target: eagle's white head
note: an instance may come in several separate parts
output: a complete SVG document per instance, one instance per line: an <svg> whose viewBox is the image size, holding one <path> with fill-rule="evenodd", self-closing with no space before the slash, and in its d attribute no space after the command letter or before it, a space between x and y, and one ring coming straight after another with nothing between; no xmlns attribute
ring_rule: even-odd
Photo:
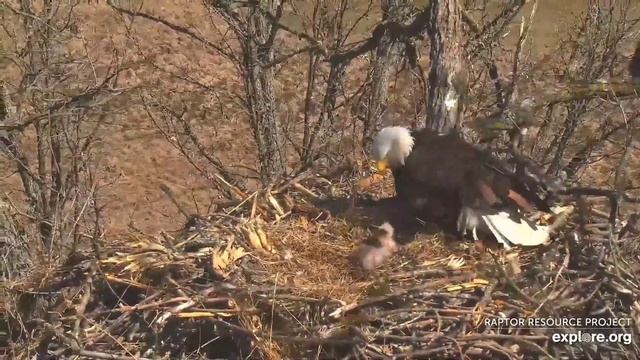
<svg viewBox="0 0 640 360"><path fill-rule="evenodd" d="M374 139L372 147L372 156L376 163L377 170L382 171L389 167L391 169L404 165L406 159L412 151L414 144L414 140L408 128L397 126L383 128Z"/></svg>

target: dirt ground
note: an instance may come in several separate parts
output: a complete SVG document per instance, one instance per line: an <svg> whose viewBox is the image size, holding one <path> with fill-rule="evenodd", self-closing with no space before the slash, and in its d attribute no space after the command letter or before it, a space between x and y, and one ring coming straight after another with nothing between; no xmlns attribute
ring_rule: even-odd
<svg viewBox="0 0 640 360"><path fill-rule="evenodd" d="M158 129L167 127L162 118L150 118L140 102L143 94L171 108L184 107L186 116L206 150L217 157L231 170L255 183L256 154L247 117L235 94L244 92L234 64L203 46L149 20L121 17L101 2L81 5L80 31L86 39L86 49L78 43L74 51L90 53L98 75L105 73L115 49L124 67L118 86L145 88L145 93L133 91L110 104L93 156L106 231L105 252L109 257L100 261L108 288L87 291L100 305L91 314L106 314L105 319L86 321L91 330L81 336L90 343L104 336L112 336L118 352L144 348L142 340L130 337L125 348L111 326L127 316L123 329L150 329L148 321L170 313L178 317L174 302L186 293L198 300L179 311L184 323L198 324L187 316L201 316L219 304L213 296L223 299L217 283L222 273L232 289L268 288L268 309L259 316L236 315L253 336L258 328L272 347L273 319L296 319L284 327L298 339L327 337L325 318L318 325L313 318L323 318L314 299L340 301L340 309L368 302L368 298L403 292L407 295L397 302L400 309L420 303L435 308L444 303L455 317L436 311L429 333L441 333L441 318L452 322L477 311L497 314L516 307L505 300L517 301L520 316L532 316L557 290L566 296L568 305L587 301L571 292L587 294L591 300L603 284L614 284L613 276L596 282L591 274L600 261L568 248L570 241L556 241L544 254L536 248L518 249L510 270L535 270L546 277L514 276L511 282L495 282L483 296L480 290L501 277L496 257L452 236L446 236L433 224L420 222L407 215L406 209L388 199L367 207L365 198L389 197L394 190L391 176L364 189L358 207L347 198L317 200L303 212L310 200L300 191L277 195L288 208L294 195L296 208L285 220L266 211L269 222L255 216L250 201L240 205L245 212L237 217L221 212L185 232L164 234L184 227L186 218L161 188L170 188L179 204L190 213L208 215L211 204L221 199L210 180L196 166L212 175L212 167L200 158L192 165L172 140ZM536 15L525 51L533 59L541 59L554 50L559 40L587 5L587 0L538 0ZM183 0L145 1L143 11L192 29L212 42L219 41L223 31L211 20L200 2ZM283 123L292 126L302 123L307 64L305 56L298 56L278 70L276 87ZM392 222L400 249L378 274L364 274L348 255L358 243L370 236L372 226ZM386 124L407 124L420 94L407 85L407 75L403 73L390 86ZM66 264L54 273L46 263L10 288L29 292L54 282L65 272L75 266ZM21 184L13 166L0 155L0 195L22 204ZM196 352L212 343L209 350L221 346L216 333L197 338L194 332L181 334L168 326L165 332L175 338L176 348ZM617 163L602 155L591 166L583 182L595 187L610 187ZM62 306L55 306L55 315L86 310L89 297L77 296L88 283L64 287ZM318 194L350 194L352 173L328 185L323 181L303 183ZM353 61L345 79L345 89L357 89L367 77L367 55ZM111 315L122 310L120 303L136 308L142 299L154 299L147 316ZM625 179L640 190L640 157L635 146ZM539 307L534 300L527 306L511 292L520 288L531 290L534 298L549 294ZM602 303L619 303L624 289L603 286ZM588 278L560 277L570 254L575 274L588 274ZM504 36L513 41L519 36L521 17L517 17ZM34 134L26 132L23 141L27 154L35 154ZM589 125L598 124L598 120L621 115L600 112L590 113ZM262 299L265 293L236 293L234 289L229 298ZM378 17L373 14L358 31L367 37ZM637 242L626 240L624 251L637 259ZM219 308L223 317L250 304L232 301L234 309ZM588 249L601 240L586 236L576 248ZM335 320L336 329L351 321L362 322L359 315ZM298 300L313 310L299 313L289 302ZM397 321L395 337L416 319ZM396 313L384 300L375 312ZM134 9L140 0L113 0ZM529 1L521 16L529 17L534 1ZM0 80L11 80L12 71L0 71ZM341 109L337 115L346 125L352 122ZM275 307L276 289L286 305ZM300 19L285 17L291 27L299 26ZM497 63L504 77L510 70L505 63ZM202 283L214 283L212 292L203 292ZM542 71L545 79L534 79L536 84L555 79ZM481 295L474 304L470 294ZM630 48L622 51L626 57L634 50ZM0 316L0 342L4 333ZM615 138L617 148L625 139ZM577 131L589 133L587 125ZM566 301L559 295L556 304ZM494 5L506 0L488 1ZM252 213L251 221L242 216ZM66 314L65 321L76 321ZM388 345L386 337L379 342Z"/></svg>
<svg viewBox="0 0 640 360"><path fill-rule="evenodd" d="M161 229L172 230L180 228L185 219L160 189L160 185L165 184L174 191L177 197L190 211L204 213L211 201L216 199L216 194L207 180L201 176L161 134L141 109L131 109L123 102L124 112L109 119L97 148L98 168L102 183L113 183L104 190L102 200L107 205L105 216L108 236L117 236L131 231L132 227L146 233L155 233ZM218 56L207 51L200 46L149 22L137 19L131 30L141 40L137 45L127 38L125 24L131 25L130 19L124 21L103 4L89 4L81 9L87 16L83 28L94 54L109 53L114 45L126 48L125 57L130 61L139 61L140 65L125 74L126 83L151 85L166 91L172 90L194 102L199 100L161 75L153 72L150 62L192 75L227 96L233 91L241 91L241 86L232 66ZM233 101L225 101L228 119L213 114L203 116L201 134L210 148L228 164L253 165L251 136L241 108ZM541 55L553 47L557 34L562 32L585 4L584 0L570 1L540 0L532 35L533 42L532 53ZM165 0L145 4L145 10L179 23L196 27L209 36L215 32L199 2ZM296 94L301 92L297 76L303 76L304 64L300 62L286 69L294 73L285 76L280 91ZM16 176L3 175L0 184L6 193L17 197L20 191ZM13 171L5 165L2 174L9 174ZM286 104L293 113L298 104ZM514 24L510 31L517 33L519 24ZM530 3L523 14L528 14Z"/></svg>

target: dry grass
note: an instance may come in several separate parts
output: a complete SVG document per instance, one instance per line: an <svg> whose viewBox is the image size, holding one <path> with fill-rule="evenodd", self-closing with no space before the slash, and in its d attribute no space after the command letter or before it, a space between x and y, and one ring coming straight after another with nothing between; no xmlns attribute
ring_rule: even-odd
<svg viewBox="0 0 640 360"><path fill-rule="evenodd" d="M163 233L158 236L134 235L107 243L101 254L101 261L95 263L90 256L79 254L66 264L51 269L35 265L26 277L5 285L5 310L13 331L28 332L42 324L57 336L56 344L77 355L130 356L145 359L165 352L174 358L183 355L245 357L260 359L335 357L357 348L371 356L417 356L422 350L451 355L464 350L471 359L483 357L476 352L488 343L499 347L514 342L524 346L509 350L515 354L549 355L545 335L506 329L489 331L482 322L508 312L513 317L527 317L543 309L550 314L579 317L588 315L590 308L574 307L573 302L615 300L634 305L629 295L640 291L631 274L615 275L605 270L595 272L598 250L605 244L599 235L591 235L588 243L574 243L571 225L549 248L512 251L518 263L509 262L503 252L477 253L463 243L420 232L379 270L365 276L347 258L359 241L369 236L376 207L357 205L349 211L333 211L329 217L325 205L315 206L294 186L274 198L286 207L287 217L277 217L271 209L272 205L260 196L254 206L251 200L223 209L177 233ZM348 195L353 179L335 180L330 188L311 187L315 178L300 183L323 197ZM18 357L28 357L49 334L46 330L37 338L8 351ZM371 188L375 192L390 193L388 178ZM621 317L636 316L632 306L613 309ZM161 346L148 342L149 333L162 339ZM257 245L251 235L263 231L265 235ZM81 346L64 334L79 334ZM633 346L616 349L634 355ZM416 331L424 337L408 336L406 331ZM444 342L444 346L430 346L431 341ZM514 276L522 270L529 276ZM578 347L570 351L587 351Z"/></svg>
<svg viewBox="0 0 640 360"><path fill-rule="evenodd" d="M0 304L0 310L17 322L10 325L25 332L33 329L32 319L48 317L50 308L67 329L74 330L76 318L85 318L81 339L98 351L143 357L151 355L136 352L150 347L136 327L155 326L158 336L177 333L175 342L199 354L227 350L236 346L225 334L219 345L201 328L198 334L215 345L185 345L192 336L185 328L207 327L232 325L257 334L249 346L262 352L255 357L275 358L294 353L299 342L321 348L308 339L328 338L327 329L350 329L345 319L328 319L327 314L346 305L366 303L368 297L409 294L407 300L384 302L374 314L421 301L436 309L445 299L460 298L462 303L453 303L451 309L475 312L488 288L484 282L473 284L472 279L507 281L497 274L490 256L477 254L459 242L445 240L438 234L421 234L397 253L381 270L366 278L349 262L348 255L377 223L353 220L359 214L327 218L293 211L281 220L267 219L261 225L274 248L274 254L265 254L252 247L239 227L251 220L246 206L226 216L229 208L207 214L210 203L219 199L219 194L152 125L140 107L131 107L126 101L115 106L125 109L111 118L98 147L101 183L112 183L101 199L106 206L107 232L102 261L96 269L87 255L76 263L55 266L39 252L33 251L35 264L27 276L3 285L3 292L13 294ZM103 4L82 6L87 18L83 29L97 59L116 48L125 50L123 62L135 64L123 77L125 85L144 85L157 90L157 94L176 104L184 100L189 106L189 114L208 149L220 155L227 165L255 166L254 148L243 110L232 94L242 88L232 64L163 28L137 19L131 28L139 42L135 42L126 34L122 21ZM218 36L198 3L180 1L147 2L144 9L180 23L197 25L211 40ZM299 121L304 82L305 60L297 57L278 78L277 91L284 100L282 115ZM389 122L404 123L413 114L416 94L407 95L404 90L411 86L409 77L402 73L393 85L390 112L397 114ZM521 315L536 310L534 305L518 300L508 303L512 288L503 282L498 286L503 292L484 304L487 315L509 310ZM167 184L190 212L212 216L198 229L179 233L185 219L159 188ZM243 248L248 255L229 265L227 278L221 277L212 265L214 252L230 246ZM582 181L602 187L611 183L616 163L604 159L590 166ZM191 85L171 79L158 68L193 77L214 89L220 98L215 100ZM535 49L541 51L556 39L554 28L537 22L534 28ZM365 78L366 59L358 59L345 82L349 92L358 87ZM7 164L1 164L2 176L0 184L13 197L20 193L18 179ZM371 340L383 333L372 330L379 322L392 328L411 323L410 318L373 320L365 328ZM540 1L538 18L556 24L558 1ZM367 189L369 195L383 198L391 195L391 176ZM541 262L537 250L520 251L522 268L534 267ZM333 192L344 198L351 191L347 182L358 180L350 176L342 181L333 179ZM628 176L629 185L638 186L639 157L631 158ZM12 350L18 356L31 356L39 338ZM564 248L556 243L561 255L556 255L546 271L557 271L562 265ZM405 352L406 348L385 348L392 338L378 342L380 353ZM30 319L22 318L24 303L36 309ZM453 270L449 264L451 258L465 259L463 267ZM293 203L308 204L308 200L292 189ZM274 338L287 326L292 330L291 339ZM605 300L625 296L608 288ZM166 315L170 322L159 325L153 321ZM427 291L410 292L422 285L433 286ZM156 294L148 308L136 309ZM544 289L532 287L531 296L538 296ZM88 291L94 303L82 305ZM86 291L87 279L92 279L95 288ZM73 347L59 337L60 347ZM350 116L346 110L342 115L346 125ZM291 320L274 319L274 312ZM225 116L220 115L218 100L222 103ZM566 275L566 282L582 280ZM221 297L228 302L206 302ZM38 291L48 294L36 301ZM104 29L109 29L110 38L104 39ZM568 292L579 291L564 283ZM590 279L583 287L592 291ZM441 333L440 323L431 333ZM631 280L626 284L637 294ZM27 294L21 301L15 294ZM567 7L580 6L580 0ZM326 189L313 189L327 195ZM449 316L436 310L436 316ZM575 249L576 259L583 255ZM34 138L26 134L26 143Z"/></svg>

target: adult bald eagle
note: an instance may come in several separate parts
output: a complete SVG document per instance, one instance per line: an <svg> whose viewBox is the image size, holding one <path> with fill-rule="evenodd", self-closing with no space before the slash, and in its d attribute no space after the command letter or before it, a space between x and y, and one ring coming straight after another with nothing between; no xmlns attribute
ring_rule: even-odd
<svg viewBox="0 0 640 360"><path fill-rule="evenodd" d="M507 247L511 244L523 242L522 237L529 238L532 244L541 242L540 237L548 237L548 233L527 222L521 215L536 208L548 212L553 192L561 188L560 183L547 177L540 168L528 160L520 159L511 163L499 159L488 151L483 151L464 141L456 133L440 134L429 129L413 130L397 126L383 128L373 140L372 155L380 172L390 167L394 177L396 195L409 203L414 210L432 215L436 212L448 219L462 236L470 229L474 239L478 240L476 229L488 230Z"/></svg>

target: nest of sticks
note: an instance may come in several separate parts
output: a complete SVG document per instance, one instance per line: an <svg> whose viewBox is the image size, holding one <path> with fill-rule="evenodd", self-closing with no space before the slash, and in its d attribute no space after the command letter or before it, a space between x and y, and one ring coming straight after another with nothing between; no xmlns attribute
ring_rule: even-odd
<svg viewBox="0 0 640 360"><path fill-rule="evenodd" d="M193 217L181 232L149 238L139 236L106 243L98 259L93 253L77 254L55 269L33 269L5 284L2 303L3 321L0 325L4 355L16 358L43 358L149 359L156 358L279 359L283 358L366 359L442 358L475 359L591 358L632 359L639 357L640 291L636 215L611 217L606 203L582 201L548 246L510 251L488 251L475 255L460 242L452 244L437 233L420 233L408 242L381 268L365 275L349 262L349 254L376 224L362 225L317 205L320 198L353 199L354 180L331 181L306 174L272 189L245 194L234 188L238 201L225 204L207 218ZM553 342L552 334L578 332L576 328L524 328L515 324L497 324L493 319L528 318L574 318L633 319L622 331L631 334L631 343ZM360 206L347 199L347 214Z"/></svg>

